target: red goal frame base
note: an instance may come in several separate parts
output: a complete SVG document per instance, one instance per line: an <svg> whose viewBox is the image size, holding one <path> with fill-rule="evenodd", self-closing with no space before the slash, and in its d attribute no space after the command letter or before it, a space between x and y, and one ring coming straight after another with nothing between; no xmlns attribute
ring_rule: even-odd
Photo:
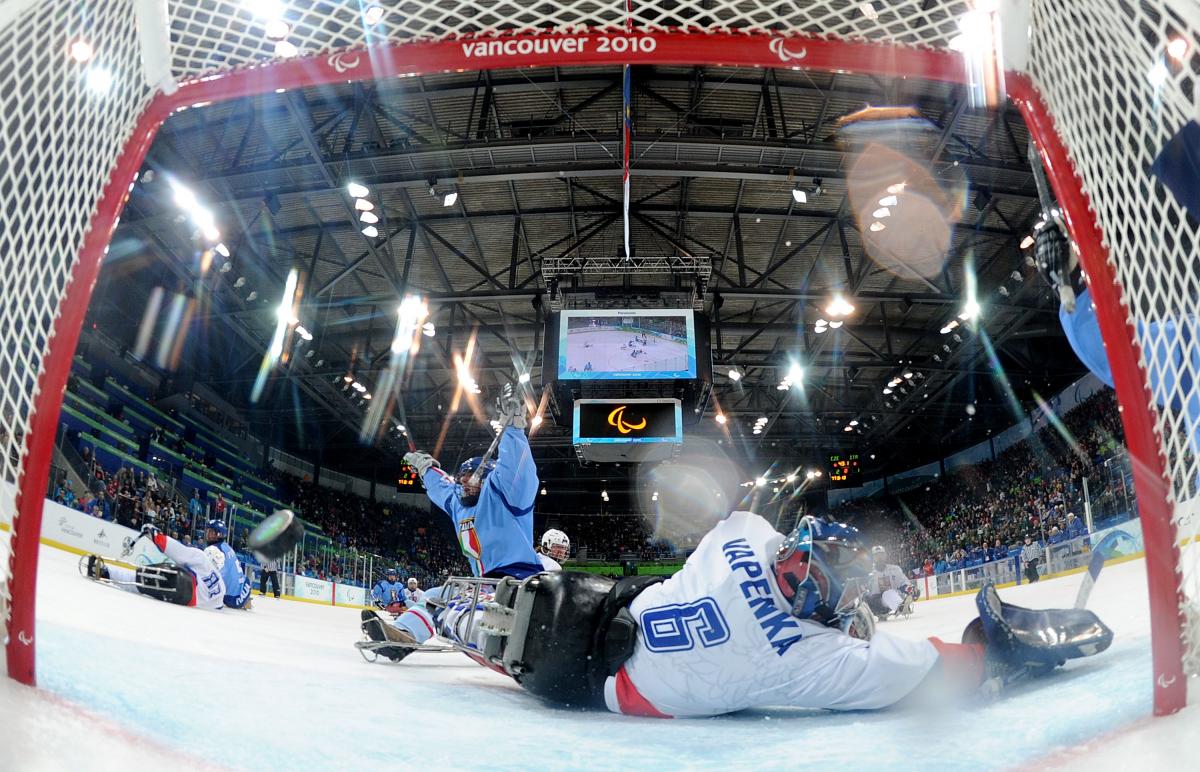
<svg viewBox="0 0 1200 772"><path fill-rule="evenodd" d="M40 376L13 525L10 564L11 605L6 656L10 678L35 685L34 584L13 579L36 576L41 519L60 408L75 348L103 257L138 170L162 122L176 110L192 105L257 95L274 90L455 71L474 71L521 67L608 65L672 65L802 69L917 78L956 83L967 82L964 61L955 53L890 45L754 33L699 34L637 31L626 33L548 34L381 45L271 63L184 82L173 95L158 94L140 116L105 186L73 271ZM1145 542L1153 642L1154 710L1157 715L1172 713L1186 705L1178 551L1150 397L1133 329L1120 302L1120 292L1099 227L1047 107L1031 81L1024 74L1006 74L1006 95L1016 104L1031 131L1088 277L1114 377L1133 471Z"/></svg>

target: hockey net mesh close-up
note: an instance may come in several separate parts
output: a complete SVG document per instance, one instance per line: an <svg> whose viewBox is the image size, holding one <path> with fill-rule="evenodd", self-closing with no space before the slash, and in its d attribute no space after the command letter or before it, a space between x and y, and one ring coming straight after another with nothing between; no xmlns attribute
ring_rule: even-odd
<svg viewBox="0 0 1200 772"><path fill-rule="evenodd" d="M1196 114L1198 12L1191 0L1032 0L1032 36L1028 74L1046 102L1099 223L1153 396L1124 408L1152 416L1179 541L1192 540L1200 529L1196 500L1200 342L1195 323L1200 284L1196 262L1197 226L1149 171L1158 150ZM86 4L13 0L0 13L0 299L0 521L14 517L17 487L33 495L24 465L35 407L56 412L58 395L39 402L39 381L49 360L71 355L54 336L56 320L101 191L154 92L144 82L133 2L105 0ZM727 0L568 0L557 2L485 0L388 3L378 24L364 23L365 4L296 0L282 4L289 28L282 45L265 34L264 21L249 10L253 3L168 1L170 70L179 82L269 64L282 53L304 57L361 46L530 34L624 31L796 35L946 50L959 32L958 20L974 2L921 0L734 2ZM1194 551L1186 548L1179 565L1184 603L1191 609L1200 597L1200 576ZM1200 670L1200 637L1194 625L1186 634L1185 659L1188 672ZM87 70L69 58L68 46L82 37L97 51ZM1186 49L1182 59L1166 57L1167 45L1178 38ZM99 67L107 72L108 88L90 81ZM0 603L9 595L18 578L0 584Z"/></svg>

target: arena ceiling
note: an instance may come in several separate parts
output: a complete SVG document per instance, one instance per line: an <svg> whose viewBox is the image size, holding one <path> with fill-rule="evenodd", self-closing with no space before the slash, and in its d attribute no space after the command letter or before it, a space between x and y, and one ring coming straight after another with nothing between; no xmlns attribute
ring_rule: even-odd
<svg viewBox="0 0 1200 772"><path fill-rule="evenodd" d="M180 111L162 127L123 215L93 307L92 318L122 341L134 341L154 287L198 298L182 369L245 408L256 430L310 456L319 447L342 468L387 462L405 447L395 434L375 451L364 451L357 438L366 406L340 379L348 372L373 389L387 360L399 298L414 291L427 297L438 334L425 344L403 392L403 419L416 442L428 448L442 432L457 383L452 358L475 338L474 371L486 396L515 375L514 362L533 362L533 390L540 390L541 328L551 300L544 268L567 259L605 260L622 254L622 73L617 67L453 73L282 92ZM633 132L630 222L634 256L698 257L712 268L701 299L713 322L714 391L690 432L721 441L750 466L778 457L802 463L838 449L870 450L883 471L937 458L1011 425L1034 391L1050 394L1084 372L1063 339L1048 290L1026 261L1022 245L1041 212L1027 158L1027 132L1015 108L976 109L960 85L783 70L638 66L632 73ZM912 105L934 132L926 163L933 178L962 173L970 181L942 270L930 273L884 267L872 259L846 193L853 153L839 137L837 120L868 105ZM635 272L565 276L558 284L576 302L610 303L628 297L686 305L694 278ZM252 405L248 397L273 331L287 273L295 267L306 277L300 319L315 338L276 373L265 397ZM172 200L169 178L184 182L211 208L231 253L230 270L202 272L191 225ZM546 479L578 475L567 430L546 423L534 439ZM488 442L487 424L468 418L450 422L441 444L453 453ZM363 235L347 182L365 184L379 218L377 237ZM962 308L973 276L982 310L980 329L939 332ZM841 328L818 334L813 326L836 291L856 306ZM804 391L775 388L794 361L805 367ZM907 371L914 375L888 396L882 390ZM760 416L769 418L761 435L751 431ZM807 192L803 204L790 193L797 185ZM711 419L718 410L730 419L723 427Z"/></svg>

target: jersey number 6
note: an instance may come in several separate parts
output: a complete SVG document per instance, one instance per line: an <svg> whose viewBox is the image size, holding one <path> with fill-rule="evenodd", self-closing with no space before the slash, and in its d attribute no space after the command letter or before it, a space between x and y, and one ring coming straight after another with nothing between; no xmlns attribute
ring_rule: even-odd
<svg viewBox="0 0 1200 772"><path fill-rule="evenodd" d="M720 645L729 639L729 628L713 598L706 597L689 604L672 604L646 609L640 616L640 625L647 648L655 652L671 652L692 650L698 642L704 648Z"/></svg>

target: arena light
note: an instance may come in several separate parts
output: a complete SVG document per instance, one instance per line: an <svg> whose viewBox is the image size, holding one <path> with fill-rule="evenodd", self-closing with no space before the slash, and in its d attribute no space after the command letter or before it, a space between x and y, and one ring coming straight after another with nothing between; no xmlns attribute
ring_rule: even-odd
<svg viewBox="0 0 1200 772"><path fill-rule="evenodd" d="M886 226L884 223L877 221L873 221L869 227L870 232L880 232L886 228Z"/></svg>
<svg viewBox="0 0 1200 772"><path fill-rule="evenodd" d="M1020 249L1027 249L1032 246L1035 242L1035 237L1031 234L1025 236L1020 243Z"/></svg>
<svg viewBox="0 0 1200 772"><path fill-rule="evenodd" d="M383 19L385 12L383 8L377 5L371 5L365 9L363 16L364 22L368 25L372 26L377 24Z"/></svg>
<svg viewBox="0 0 1200 772"><path fill-rule="evenodd" d="M949 333L959 326L959 321L956 319L952 320L940 329L940 333L944 335Z"/></svg>
<svg viewBox="0 0 1200 772"><path fill-rule="evenodd" d="M348 374L344 376L343 377L343 381L348 384L353 383L354 379L352 375Z"/></svg>
<svg viewBox="0 0 1200 772"><path fill-rule="evenodd" d="M977 300L973 297L969 297L959 315L959 319L966 321L971 321L977 319L981 312L981 308Z"/></svg>
<svg viewBox="0 0 1200 772"><path fill-rule="evenodd" d="M379 217L371 211L362 211L360 214L360 221L369 224L375 224L379 222Z"/></svg>
<svg viewBox="0 0 1200 772"><path fill-rule="evenodd" d="M83 64L90 60L94 55L94 48L87 40L81 39L77 39L69 46L69 56L77 63Z"/></svg>
<svg viewBox="0 0 1200 772"><path fill-rule="evenodd" d="M897 195L901 193L905 190L906 184L905 182L901 182L890 185L886 188L887 193L894 195Z"/></svg>
<svg viewBox="0 0 1200 772"><path fill-rule="evenodd" d="M859 8L864 17L872 21L878 20L878 11L870 1L860 3Z"/></svg>
<svg viewBox="0 0 1200 772"><path fill-rule="evenodd" d="M768 481L766 477L761 476L755 479L755 485L758 487L762 487L766 485Z"/></svg>
<svg viewBox="0 0 1200 772"><path fill-rule="evenodd" d="M286 22L281 19L276 18L266 22L264 26L266 37L270 40L281 40L287 37L291 30L291 26Z"/></svg>
<svg viewBox="0 0 1200 772"><path fill-rule="evenodd" d="M795 203L803 204L807 203L807 192L799 187L796 187L792 189L791 193Z"/></svg>
<svg viewBox="0 0 1200 772"><path fill-rule="evenodd" d="M895 207L898 203L898 197L894 194L889 194L879 200L879 207Z"/></svg>
<svg viewBox="0 0 1200 772"><path fill-rule="evenodd" d="M372 399L372 395L368 392L364 392L362 397L364 400L368 400L368 401Z"/></svg>
<svg viewBox="0 0 1200 772"><path fill-rule="evenodd" d="M785 478L786 483L794 483L798 476L794 473L789 473Z"/></svg>
<svg viewBox="0 0 1200 772"><path fill-rule="evenodd" d="M752 431L752 434L756 435L760 435L762 433L762 429L761 428L756 426Z"/></svg>
<svg viewBox="0 0 1200 772"><path fill-rule="evenodd" d="M1168 44L1166 48L1167 53L1171 58L1177 62L1182 62L1186 56L1189 48L1188 41L1182 37L1174 37Z"/></svg>
<svg viewBox="0 0 1200 772"><path fill-rule="evenodd" d="M518 377L518 382L522 384L526 384L530 382L531 378L530 374L527 372L521 372Z"/></svg>
<svg viewBox="0 0 1200 772"><path fill-rule="evenodd" d="M1147 74L1147 78L1151 86L1156 88L1162 85L1168 78L1170 73L1167 67L1163 61L1159 60L1153 66Z"/></svg>
<svg viewBox="0 0 1200 772"><path fill-rule="evenodd" d="M93 66L87 70L86 76L86 82L89 89L99 94L107 94L111 88L113 83L113 76L110 70L106 68L97 66Z"/></svg>
<svg viewBox="0 0 1200 772"><path fill-rule="evenodd" d="M832 329L838 329L845 323L841 320L834 320L829 323L829 327Z"/></svg>
<svg viewBox="0 0 1200 772"><path fill-rule="evenodd" d="M540 494L543 496L547 495L547 489L543 487L540 491Z"/></svg>
<svg viewBox="0 0 1200 772"><path fill-rule="evenodd" d="M535 415L531 420L531 427L535 428L541 425L544 421L543 415Z"/></svg>
<svg viewBox="0 0 1200 772"><path fill-rule="evenodd" d="M436 334L436 328L433 322L426 322L422 327L422 334L427 337L434 337Z"/></svg>
<svg viewBox="0 0 1200 772"><path fill-rule="evenodd" d="M849 302L839 293L835 293L825 308L826 313L833 318L844 317L849 315L855 311L855 306Z"/></svg>
<svg viewBox="0 0 1200 772"><path fill-rule="evenodd" d="M349 195L357 199L366 197L369 193L369 189L361 184L354 182L347 183L347 191Z"/></svg>
<svg viewBox="0 0 1200 772"><path fill-rule="evenodd" d="M720 413L714 414L714 419L718 424L722 425L726 424L727 420L724 414Z"/></svg>
<svg viewBox="0 0 1200 772"><path fill-rule="evenodd" d="M356 198L354 205L355 209L361 212L366 212L374 209L374 204L369 200L365 198Z"/></svg>
<svg viewBox="0 0 1200 772"><path fill-rule="evenodd" d="M227 246L223 243L218 243L215 247L215 249L218 253L227 258L230 257L230 251Z"/></svg>
<svg viewBox="0 0 1200 772"><path fill-rule="evenodd" d="M849 422L849 426L854 427L858 426L859 425L859 421L857 419L853 419Z"/></svg>
<svg viewBox="0 0 1200 772"><path fill-rule="evenodd" d="M888 387L886 387L882 389L882 393L885 395L889 395L893 393L892 389Z"/></svg>
<svg viewBox="0 0 1200 772"><path fill-rule="evenodd" d="M905 371L903 374L903 378L906 379L912 379L914 375L915 374L911 371Z"/></svg>
<svg viewBox="0 0 1200 772"><path fill-rule="evenodd" d="M286 40L279 40L275 45L274 50L275 54L281 58L293 58L299 55L299 49L292 43Z"/></svg>
<svg viewBox="0 0 1200 772"><path fill-rule="evenodd" d="M734 382L738 382L742 378L742 374L735 368L732 368L728 371L727 376L730 380Z"/></svg>
<svg viewBox="0 0 1200 772"><path fill-rule="evenodd" d="M457 191L450 191L445 194L443 198L443 207L450 207L456 205L459 195Z"/></svg>
<svg viewBox="0 0 1200 772"><path fill-rule="evenodd" d="M373 225L369 225L361 229L363 235L369 238L374 238L378 237L379 233L378 229Z"/></svg>
<svg viewBox="0 0 1200 772"><path fill-rule="evenodd" d="M880 207L873 212L871 215L877 219L883 219L889 217L891 213L889 208L885 207Z"/></svg>
<svg viewBox="0 0 1200 772"><path fill-rule="evenodd" d="M651 500L655 502L658 501L659 495L657 491L654 491L652 494Z"/></svg>

